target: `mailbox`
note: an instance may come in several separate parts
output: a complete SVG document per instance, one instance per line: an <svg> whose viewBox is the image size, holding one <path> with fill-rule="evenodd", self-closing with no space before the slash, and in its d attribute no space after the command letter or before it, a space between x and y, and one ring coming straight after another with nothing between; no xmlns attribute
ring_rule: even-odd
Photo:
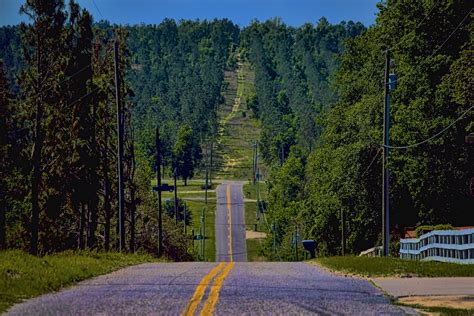
<svg viewBox="0 0 474 316"><path fill-rule="evenodd" d="M310 253L310 257L311 259L315 258L315 254L316 242L313 240L303 240L302 243L303 243L303 247Z"/></svg>

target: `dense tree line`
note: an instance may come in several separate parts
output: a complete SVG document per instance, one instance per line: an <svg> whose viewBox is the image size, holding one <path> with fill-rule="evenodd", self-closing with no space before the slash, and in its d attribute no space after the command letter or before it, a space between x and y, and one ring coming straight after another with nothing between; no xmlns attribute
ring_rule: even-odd
<svg viewBox="0 0 474 316"><path fill-rule="evenodd" d="M261 23L256 21L242 31L241 42L243 54L254 66L256 74L256 95L247 101L256 116L261 119L263 132L261 140L262 153L267 164L274 165L281 164L289 154L291 146L295 145L306 154L310 152L317 140L322 128L317 124L316 119L326 106L335 100L335 95L329 86L329 79L338 66L338 55L342 50L344 40L355 36L365 29L361 23L343 22L337 25L330 25L326 19L322 18L316 25L306 24L298 28L287 27L279 18Z"/></svg>
<svg viewBox="0 0 474 316"><path fill-rule="evenodd" d="M167 19L158 25L118 26L103 21L94 24L89 13L72 1L66 9L62 0L27 1L21 11L31 19L29 24L0 28L0 140L0 247L22 248L41 253L73 248L112 249L117 248L117 135L112 46L115 39L119 44L122 104L124 110L127 248L156 252L156 198L150 187L155 168L155 128L159 128L162 139L162 161L168 176L175 172L184 180L191 179L202 161L202 148L217 136L217 111L222 102L224 71L236 68L237 57L250 62L255 72L256 93L244 101L261 123L262 133L259 147L265 163L269 168L269 197L267 214L276 229L268 237L269 254L275 237L281 259L291 259L294 253L291 245L296 231L305 239L316 239L320 253L341 254L342 218L349 252L356 253L380 243L381 225L381 165L380 154L382 139L384 51L390 49L393 58L392 69L398 76L396 89L391 92L391 144L397 146L410 145L428 138L454 122L452 127L431 141L405 149L392 149L388 161L391 173L392 231L396 235L408 226L444 224L461 225L474 224L469 182L473 174L472 146L465 144L464 137L473 130L471 105L473 97L473 26L467 1L416 1L397 0L383 2L375 24L367 29L361 23L347 22L332 25L325 19L296 28L287 26L279 19L253 23L241 30L229 20L175 22ZM189 259L186 239L170 217L165 215L165 252L174 259Z"/></svg>
<svg viewBox="0 0 474 316"><path fill-rule="evenodd" d="M216 137L218 105L223 101L220 91L225 67L232 67L232 57L238 44L239 28L228 20L176 22L168 19L157 25L119 26L103 21L93 24L91 15L72 1L66 9L62 0L48 2L27 0L21 11L30 18L30 23L0 28L0 71L1 101L1 149L0 247L29 248L34 254L73 248L116 249L118 236L117 215L117 127L114 85L113 41L119 41L119 63L125 127L125 174L127 250L142 249L156 253L157 242L156 197L151 191L151 180L156 167L155 128L160 128L162 163L168 168L165 174L170 175L174 172L185 181L192 178L201 161L201 146ZM164 216L164 231L165 253L175 259L188 259L189 242L170 218Z"/></svg>
<svg viewBox="0 0 474 316"><path fill-rule="evenodd" d="M214 139L217 133L217 108L223 101L221 94L225 68L229 66L229 61L238 43L240 30L238 26L227 20L201 21L181 21L177 23L173 20L166 19L158 25L140 25L126 28L130 34L128 42L131 54L132 70L127 77L135 93L134 124L137 131L137 141L140 152L149 162L153 160L155 127L159 126L163 141L163 162L167 166L170 174L176 169L178 176L184 180L191 178L201 159L201 147L205 142Z"/></svg>
<svg viewBox="0 0 474 316"><path fill-rule="evenodd" d="M304 120L307 115L295 106L287 106L289 100L293 98L284 87L285 81L281 74L284 69L298 69L305 58L291 58L288 53L291 41L273 36L270 44L266 44L259 32L250 46L250 58L256 69L257 98L260 110L280 118L270 120L267 127L263 116L263 136L261 141L267 163L274 166L270 182L270 201L269 216L276 224L276 238L280 248L280 255L288 259L293 258L291 239L297 227L303 238L316 239L321 254L340 254L343 218L348 252L355 253L381 243L381 164L380 153L382 141L384 51L391 48L392 70L397 76L396 87L391 93L391 145L396 146L411 145L429 138L455 122L453 126L431 141L405 149L392 149L387 162L390 170L391 228L394 243L404 228L422 225L448 224L465 226L474 224L473 199L469 191L469 182L474 173L472 157L474 147L465 143L465 136L473 132L472 96L473 88L472 40L473 26L469 3L463 1L388 1L379 5L380 10L375 24L355 37L363 29L346 28L345 41L331 58L339 63L335 72L320 66L315 67L315 73L321 75L328 73L332 94L324 87L325 93L318 92L320 105L309 120L314 129L299 140L290 134L298 135L305 126ZM281 167L277 157L279 142L286 139L293 145L288 149L284 148L285 161ZM280 36L285 37L285 26L274 25L268 33L280 29ZM292 82L292 95L297 94L300 87ZM279 53L281 57L273 57L271 51ZM267 246L271 249L272 235ZM284 60L288 66L279 66ZM311 79L312 84L320 81Z"/></svg>

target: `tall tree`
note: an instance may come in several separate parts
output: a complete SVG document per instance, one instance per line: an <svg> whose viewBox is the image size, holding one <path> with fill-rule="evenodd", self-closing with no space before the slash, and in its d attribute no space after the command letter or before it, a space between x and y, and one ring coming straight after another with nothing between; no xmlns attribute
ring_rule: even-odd
<svg viewBox="0 0 474 316"><path fill-rule="evenodd" d="M61 73L64 63L64 51L58 48L63 47L62 35L65 19L65 15L63 1L59 0L46 1L40 0L28 0L19 11L32 19L32 24L22 23L21 28L23 39L23 48L25 61L29 66L23 74L22 82L23 94L26 100L25 105L25 114L32 123L32 135L31 158L32 169L30 178L31 192L31 234L30 251L33 255L38 253L38 237L40 213L42 208L41 201L41 187L43 183L43 173L46 167L43 152L48 129L54 123L54 110L60 99L57 92L58 78L57 74Z"/></svg>
<svg viewBox="0 0 474 316"><path fill-rule="evenodd" d="M201 158L201 153L199 145L193 133L193 130L188 126L184 126L180 128L178 133L176 142L173 150L174 164L173 169L176 169L177 176L182 178L187 186L187 180L192 178L194 174L194 170L196 166L197 162Z"/></svg>

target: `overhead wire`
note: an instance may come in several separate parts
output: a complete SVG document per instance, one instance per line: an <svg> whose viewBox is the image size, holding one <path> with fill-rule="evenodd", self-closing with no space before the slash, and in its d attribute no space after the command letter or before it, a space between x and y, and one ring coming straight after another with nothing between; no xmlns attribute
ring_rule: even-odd
<svg viewBox="0 0 474 316"><path fill-rule="evenodd" d="M410 32L403 36L407 36L411 34L417 30L431 14L434 8L436 7L437 3L436 1L432 6L428 12L423 18L416 26L416 27L411 30ZM398 47L402 42L403 41L399 41L393 46L387 49L386 51L391 51Z"/></svg>
<svg viewBox="0 0 474 316"><path fill-rule="evenodd" d="M92 0L93 4L101 17L102 17L103 20L106 20L104 16L101 12L101 11L97 5L95 1L96 0Z"/></svg>
<svg viewBox="0 0 474 316"><path fill-rule="evenodd" d="M453 126L459 121L468 113L473 109L474 109L474 105L462 113L459 117L446 127L437 133L426 139L422 141L413 144L401 146L382 145L383 147L391 149L406 149L418 146L428 142L438 137Z"/></svg>
<svg viewBox="0 0 474 316"><path fill-rule="evenodd" d="M433 50L431 54L426 57L426 59L431 57L437 53L449 40L457 31L469 16L473 10L474 8L471 8L469 11L458 24L456 27L440 45ZM387 83L385 84L392 84L397 83L401 79L406 77L410 74L406 74L401 76L394 80ZM419 63L415 65L415 67L420 65L421 63L420 61Z"/></svg>
<svg viewBox="0 0 474 316"><path fill-rule="evenodd" d="M472 105L468 110L464 112L454 121L445 128L439 132L428 138L419 142L413 144L401 146L397 146L383 145L381 146L390 149L406 149L418 146L426 143L440 136L446 131L453 126L474 108ZM441 44L436 48L433 51L427 58L431 57L437 53L449 40L457 31L461 27L472 12L474 8L471 8L468 12L458 24L455 28ZM402 78L403 78L409 75L407 74L400 77L393 81L385 84L393 84L397 82Z"/></svg>

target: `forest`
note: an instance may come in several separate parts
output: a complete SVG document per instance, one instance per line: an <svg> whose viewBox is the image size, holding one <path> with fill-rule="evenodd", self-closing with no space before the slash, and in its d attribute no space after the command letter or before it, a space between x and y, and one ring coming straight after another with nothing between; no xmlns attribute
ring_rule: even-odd
<svg viewBox="0 0 474 316"><path fill-rule="evenodd" d="M396 73L396 87L391 91L390 152L387 162L390 172L391 228L394 254L397 240L405 228L423 225L450 224L454 226L474 225L473 200L469 179L474 175L473 146L465 143L465 137L474 131L472 104L474 86L472 10L466 1L452 0L418 2L402 0L380 2L376 23L368 27L353 21L331 24L325 18L297 27L288 26L279 18L261 22L256 20L243 28L226 19L207 21L174 20L166 19L157 25L122 26L94 20L90 13L73 2L53 1L27 1L20 10L31 20L20 25L0 27L0 248L18 248L41 254L71 249L118 250L117 110L114 71L114 50L117 45L122 117L124 128L124 166L127 251L139 250L157 254L157 198L151 187L159 159L166 176L176 175L185 181L192 178L203 166L203 148L218 137L218 111L223 102L224 72L235 70L239 61L249 62L255 74L255 92L245 102L262 129L259 147L267 171L268 201L265 213L274 228L268 234L264 255L273 260L294 260L292 241L297 231L302 239L315 239L320 255L355 254L381 243L382 144L385 52L391 51L391 72ZM164 255L173 260L195 260L184 233L166 212L163 223ZM155 136L157 127L161 138L160 157L156 157Z"/></svg>
<svg viewBox="0 0 474 316"><path fill-rule="evenodd" d="M346 39L339 44L322 19L314 35L313 51L299 49L312 34L287 36L284 29L260 27L253 31L247 45L251 62L255 65L258 111L264 115L262 142L264 160L271 166L269 216L276 227L267 240L267 252L270 257L274 236L279 246L278 259L295 260L291 242L297 232L304 239L315 239L321 255L353 254L381 244L382 206L382 161L384 94L384 52L391 51L391 70L396 76L396 87L390 93L390 152L388 159L391 210L390 225L392 254L397 255L397 242L405 228L423 225L449 224L455 226L474 225L472 178L474 173L473 146L465 142L465 137L474 131L473 116L473 36L472 9L466 1L388 1L380 3L376 24L364 30L356 25L346 24ZM304 54L311 54L313 60L304 58ZM283 119L269 119L273 114ZM272 40L286 37L295 40Z"/></svg>

